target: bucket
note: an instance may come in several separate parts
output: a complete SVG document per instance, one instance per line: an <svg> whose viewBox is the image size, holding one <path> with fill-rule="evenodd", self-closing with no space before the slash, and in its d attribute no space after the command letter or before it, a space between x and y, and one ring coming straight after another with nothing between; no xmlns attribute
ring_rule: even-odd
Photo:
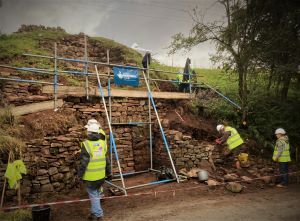
<svg viewBox="0 0 300 221"><path fill-rule="evenodd" d="M205 181L209 180L208 179L208 172L205 170L200 170L198 173L198 178L200 182Z"/></svg>
<svg viewBox="0 0 300 221"><path fill-rule="evenodd" d="M246 153L240 153L238 156L238 160L243 163L247 163L248 161L248 154Z"/></svg>
<svg viewBox="0 0 300 221"><path fill-rule="evenodd" d="M35 221L49 221L50 219L50 206L48 205L44 206L37 206L32 208L32 220Z"/></svg>

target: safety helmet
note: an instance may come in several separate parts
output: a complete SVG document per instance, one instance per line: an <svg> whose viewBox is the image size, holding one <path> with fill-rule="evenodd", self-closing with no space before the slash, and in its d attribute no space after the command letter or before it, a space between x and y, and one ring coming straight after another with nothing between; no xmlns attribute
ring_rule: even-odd
<svg viewBox="0 0 300 221"><path fill-rule="evenodd" d="M275 135L278 134L286 134L286 132L283 128L279 128L275 130Z"/></svg>
<svg viewBox="0 0 300 221"><path fill-rule="evenodd" d="M93 124L88 125L87 130L88 132L99 133L99 128L100 130L99 124L91 123Z"/></svg>
<svg viewBox="0 0 300 221"><path fill-rule="evenodd" d="M224 128L224 125L220 124L219 125L218 124L216 128L219 133L221 129Z"/></svg>
<svg viewBox="0 0 300 221"><path fill-rule="evenodd" d="M100 128L101 126L101 124L95 119L89 119L87 123L88 124L83 127L88 128L89 126L90 125L95 124L99 126Z"/></svg>

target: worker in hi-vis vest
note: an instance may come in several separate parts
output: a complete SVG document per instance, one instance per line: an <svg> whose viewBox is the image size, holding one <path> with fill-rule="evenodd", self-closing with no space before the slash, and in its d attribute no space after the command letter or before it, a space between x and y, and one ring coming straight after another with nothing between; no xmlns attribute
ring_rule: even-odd
<svg viewBox="0 0 300 221"><path fill-rule="evenodd" d="M224 152L228 153L226 155L232 154L234 158L236 168L240 170L241 166L240 162L238 158L239 154L245 152L247 149L245 145L243 140L240 135L235 128L229 126L225 126L221 124L219 125L217 125L216 129L222 136L221 138L217 139L216 138L216 143L219 144L224 144L224 142L227 146L227 151Z"/></svg>
<svg viewBox="0 0 300 221"><path fill-rule="evenodd" d="M111 175L109 158L107 152L107 147L104 130L101 131L104 133L100 133L100 125L97 121L95 122L91 122L84 127L87 128L87 139L82 142L81 145L80 166L78 172L78 176L82 179L85 184L87 193L88 193L91 203L91 213L88 218L88 220L96 221L103 220L103 211L101 207L100 200L100 189L104 182L106 177L111 180Z"/></svg>
<svg viewBox="0 0 300 221"><path fill-rule="evenodd" d="M288 164L291 160L290 153L290 146L288 136L286 135L286 131L282 128L277 128L275 132L277 139L274 149L273 155L273 159L274 161L279 163L280 179L280 183L276 186L279 187L285 187L288 183Z"/></svg>
<svg viewBox="0 0 300 221"><path fill-rule="evenodd" d="M185 73L184 75L183 70L181 70L177 73L176 78L176 79L178 86L179 93L180 92L187 93L189 88L189 82L188 82L184 80L184 77Z"/></svg>

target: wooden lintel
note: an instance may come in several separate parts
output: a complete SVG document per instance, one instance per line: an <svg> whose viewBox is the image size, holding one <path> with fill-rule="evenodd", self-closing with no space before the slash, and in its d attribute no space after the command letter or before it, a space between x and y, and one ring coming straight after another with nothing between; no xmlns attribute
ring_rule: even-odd
<svg viewBox="0 0 300 221"><path fill-rule="evenodd" d="M148 97L148 92L146 91L131 90L117 89L113 88L111 91L111 96L113 97L146 98ZM84 87L64 86L59 86L58 89L58 95L61 96L65 95L70 96L81 97L86 96L85 88ZM152 92L152 94L154 98L165 99L190 99L191 95L188 93L166 92ZM89 87L89 96L101 96L97 87ZM42 92L48 94L53 94L53 86L44 86ZM103 88L104 96L107 97L108 96L108 92L106 88L104 90Z"/></svg>
<svg viewBox="0 0 300 221"><path fill-rule="evenodd" d="M16 116L20 116L24 115L38 112L48 110L54 109L54 101L52 100L48 101L46 101L35 103L23 105L22 106L12 107L11 110L12 114ZM63 101L62 99L58 99L57 102L57 107L62 107L63 105ZM0 112L2 111L1 109Z"/></svg>

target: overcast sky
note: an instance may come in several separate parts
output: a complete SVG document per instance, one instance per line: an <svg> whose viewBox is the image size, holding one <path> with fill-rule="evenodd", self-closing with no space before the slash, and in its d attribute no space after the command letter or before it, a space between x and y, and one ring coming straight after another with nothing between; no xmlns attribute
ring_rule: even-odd
<svg viewBox="0 0 300 221"><path fill-rule="evenodd" d="M172 57L167 57L165 48L170 44L171 36L179 32L187 34L192 26L192 21L187 12L197 5L205 15L208 20L222 19L222 9L220 5L215 4L215 0L2 0L2 5L0 0L0 29L2 33L11 33L17 30L21 24L32 24L50 26L60 26L70 33L75 34L83 32L90 36L101 36L115 40L128 46L136 43L142 48L148 49L156 53L155 58L161 62L172 65ZM183 66L185 62L186 57L190 57L192 61L192 66L210 68L211 64L209 60L209 55L214 53L214 46L209 43L205 43L186 54L179 53L173 56L173 64L177 66Z"/></svg>

